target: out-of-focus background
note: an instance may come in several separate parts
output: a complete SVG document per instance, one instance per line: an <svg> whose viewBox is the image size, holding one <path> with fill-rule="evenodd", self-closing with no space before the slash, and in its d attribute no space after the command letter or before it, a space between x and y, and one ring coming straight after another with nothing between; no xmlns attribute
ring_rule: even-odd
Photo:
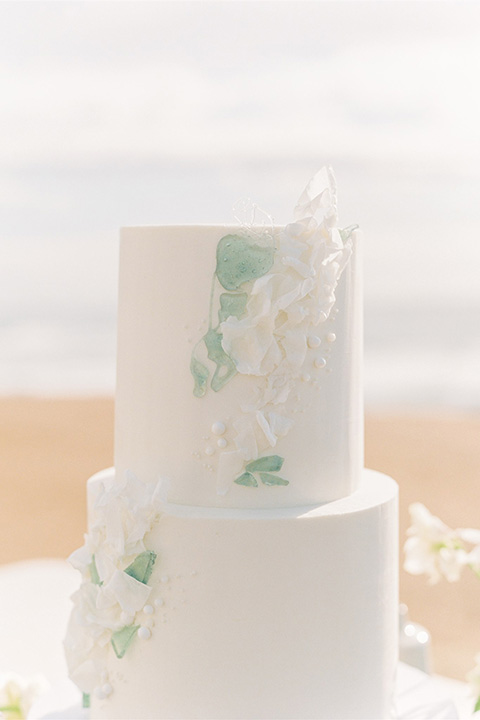
<svg viewBox="0 0 480 720"><path fill-rule="evenodd" d="M233 2L136 2L1 2L0 9L0 466L1 489L0 563L45 556L63 557L81 543L85 525L85 481L90 474L112 463L118 229L121 225L232 222L234 202L248 197L281 224L289 221L297 198L311 175L323 164L332 164L338 178L340 223L359 223L365 234L365 381L367 464L395 476L401 489L401 542L408 522L407 504L420 499L452 526L480 526L480 197L480 5L472 2ZM415 618L433 631L436 670L461 678L480 649L480 582L472 576L456 585L427 586L424 579L402 575L401 595Z"/></svg>

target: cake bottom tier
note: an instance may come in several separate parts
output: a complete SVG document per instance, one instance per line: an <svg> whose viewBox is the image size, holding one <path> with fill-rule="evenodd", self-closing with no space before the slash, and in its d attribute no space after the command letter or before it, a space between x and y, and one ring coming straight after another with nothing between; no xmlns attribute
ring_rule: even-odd
<svg viewBox="0 0 480 720"><path fill-rule="evenodd" d="M166 505L157 524L145 539L146 547L158 554L149 584L152 588L148 609L151 638L136 637L121 660L110 650L107 670L112 692L105 698L92 697L91 717L97 720L174 719L221 720L297 719L369 719L390 717L397 658L398 601L397 596L397 486L391 478L366 469L359 490L347 498L317 507L271 510L230 510Z"/></svg>

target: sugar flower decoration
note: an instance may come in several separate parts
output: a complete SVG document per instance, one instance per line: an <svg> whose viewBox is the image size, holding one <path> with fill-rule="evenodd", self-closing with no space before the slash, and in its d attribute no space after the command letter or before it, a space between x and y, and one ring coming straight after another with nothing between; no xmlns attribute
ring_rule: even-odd
<svg viewBox="0 0 480 720"><path fill-rule="evenodd" d="M66 658L71 678L87 697L94 691L101 697L111 693L112 689L105 672L108 653L113 650L121 658L141 626L136 617L148 601L151 591L148 582L156 560L156 555L147 549L144 542L145 537L159 516L163 498L163 483L144 484L128 470L123 480L98 480L88 488L93 499L89 533L85 538L85 544L71 555L70 563L82 573L82 585L72 597L74 604L65 641Z"/></svg>
<svg viewBox="0 0 480 720"><path fill-rule="evenodd" d="M341 231L337 226L336 184L331 168L323 168L310 181L300 197L293 213L293 222L282 228L245 223L237 233L224 236L218 243L216 267L212 287L208 330L194 347L191 362L195 396L203 398L209 387L217 393L238 374L254 379L240 412L233 421L235 449L218 453L217 492L224 494L234 476L246 469L246 465L274 447L294 426L293 403L286 404L301 379L309 351L309 339L318 333L317 327L329 318L336 299L335 294L339 280L352 254L354 226ZM234 482L251 487L259 486L256 479L242 473ZM289 485L283 478L259 477L265 485ZM211 362L217 366L210 380ZM219 304L218 319L213 307L215 303Z"/></svg>

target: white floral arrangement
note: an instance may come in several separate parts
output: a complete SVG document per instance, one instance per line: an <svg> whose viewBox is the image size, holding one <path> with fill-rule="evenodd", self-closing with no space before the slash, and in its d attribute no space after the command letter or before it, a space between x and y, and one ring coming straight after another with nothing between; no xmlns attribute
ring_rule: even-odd
<svg viewBox="0 0 480 720"><path fill-rule="evenodd" d="M411 525L407 531L408 537L404 546L405 557L404 569L412 575L426 575L432 585L444 578L451 583L459 580L465 567L480 577L480 530L470 528L462 529L451 529L439 518L435 516L421 503L414 503L409 508ZM476 666L466 675L471 691L476 700L474 712L480 711L480 653L475 658Z"/></svg>
<svg viewBox="0 0 480 720"><path fill-rule="evenodd" d="M40 675L29 677L24 677L14 673L0 675L0 720L25 720L28 716L30 710L34 702L49 689L48 683L44 677Z"/></svg>
<svg viewBox="0 0 480 720"><path fill-rule="evenodd" d="M329 319L336 300L335 293L340 278L352 254L354 225L344 229L338 228L336 184L332 169L324 167L310 180L294 208L294 221L281 228L244 223L237 233L223 236L218 244L211 294L208 331L196 344L192 352L191 371L195 382L193 394L202 398L210 389L217 393L238 374L255 378L256 382L252 395L246 398L234 422L236 451L226 450L220 453L217 480L217 492L225 495L234 477L237 484L252 487L259 486L255 476L258 461L266 463L266 473L259 476L263 485L288 485L289 481L273 474L280 469L284 459L276 455L261 457L263 453L275 447L279 439L286 436L294 424L293 411L286 403L300 381L309 349L316 349L320 343L318 327ZM317 367L322 368L327 364L322 357ZM335 333L330 333L326 340L335 341Z"/></svg>
<svg viewBox="0 0 480 720"><path fill-rule="evenodd" d="M89 486L90 512L90 532L85 537L85 544L70 556L70 563L82 573L82 585L72 597L74 604L64 644L70 677L84 694L84 706L88 708L92 692L102 700L114 691L106 670L108 655L113 650L118 658L122 658L136 636L146 641L151 635L151 616L155 607L149 603L151 588L148 584L157 556L145 546L145 537L159 517L165 490L163 482L145 484L128 470L124 477L116 479L114 475L97 480Z"/></svg>

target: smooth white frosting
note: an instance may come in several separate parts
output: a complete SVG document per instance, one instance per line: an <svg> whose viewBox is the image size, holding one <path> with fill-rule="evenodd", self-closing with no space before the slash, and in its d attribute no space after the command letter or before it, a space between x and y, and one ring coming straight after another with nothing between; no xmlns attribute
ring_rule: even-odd
<svg viewBox="0 0 480 720"><path fill-rule="evenodd" d="M397 486L389 477L365 470L359 489L349 497L318 507L245 510L165 505L158 522L145 539L145 545L159 554L150 583L155 613L151 639L136 638L122 660L109 651L106 675L114 690L106 701L92 696L92 717L98 720L136 718L256 719L288 718L349 719L390 717L397 652Z"/></svg>

